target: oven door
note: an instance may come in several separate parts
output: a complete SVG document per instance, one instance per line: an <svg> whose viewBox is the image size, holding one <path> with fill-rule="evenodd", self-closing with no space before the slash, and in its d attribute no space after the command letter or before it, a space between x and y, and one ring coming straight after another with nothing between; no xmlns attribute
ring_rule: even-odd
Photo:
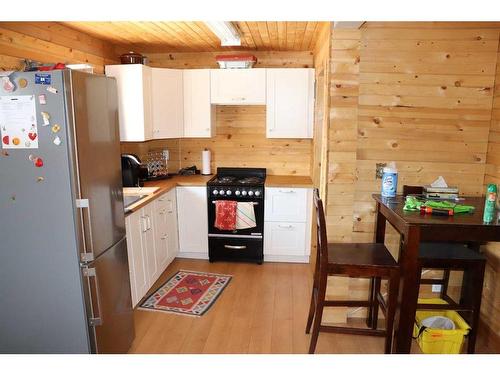
<svg viewBox="0 0 500 375"><path fill-rule="evenodd" d="M256 227L231 231L229 230L221 230L215 227L216 209L215 201L218 200L237 200L236 199L217 197L219 198L209 198L207 202L208 206L208 229L209 237L220 236L224 237L235 236L249 236L257 238L263 238L264 222L264 199L240 198L237 199L238 202L254 202L254 208L256 223Z"/></svg>

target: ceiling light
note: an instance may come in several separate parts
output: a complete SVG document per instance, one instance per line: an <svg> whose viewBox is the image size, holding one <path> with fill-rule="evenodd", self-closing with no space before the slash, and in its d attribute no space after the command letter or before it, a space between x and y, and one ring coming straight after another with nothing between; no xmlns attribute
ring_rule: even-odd
<svg viewBox="0 0 500 375"><path fill-rule="evenodd" d="M241 40L240 35L236 27L231 22L221 21L206 21L205 23L214 34L218 36L221 41L221 46L241 46Z"/></svg>

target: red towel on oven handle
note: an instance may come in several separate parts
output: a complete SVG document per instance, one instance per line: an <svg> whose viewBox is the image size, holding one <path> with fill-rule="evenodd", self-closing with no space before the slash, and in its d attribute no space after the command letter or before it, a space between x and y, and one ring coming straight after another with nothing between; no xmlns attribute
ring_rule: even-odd
<svg viewBox="0 0 500 375"><path fill-rule="evenodd" d="M218 229L221 230L236 230L236 219L237 201L225 200L215 200L216 209L215 216L216 214L214 226Z"/></svg>

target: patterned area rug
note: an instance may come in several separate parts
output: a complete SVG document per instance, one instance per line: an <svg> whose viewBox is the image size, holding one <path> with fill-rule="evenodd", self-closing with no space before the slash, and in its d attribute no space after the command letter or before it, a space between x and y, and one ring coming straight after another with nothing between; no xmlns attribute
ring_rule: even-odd
<svg viewBox="0 0 500 375"><path fill-rule="evenodd" d="M180 270L155 292L141 305L140 309L151 310L189 315L194 316L201 316L210 308L231 280L232 276L219 274Z"/></svg>

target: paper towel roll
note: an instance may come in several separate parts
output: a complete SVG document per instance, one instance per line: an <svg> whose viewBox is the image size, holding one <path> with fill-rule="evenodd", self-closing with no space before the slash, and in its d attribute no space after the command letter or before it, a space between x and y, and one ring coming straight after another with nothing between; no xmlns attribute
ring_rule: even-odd
<svg viewBox="0 0 500 375"><path fill-rule="evenodd" d="M202 151L202 172L200 172L204 175L210 175L211 173L211 166L210 168L211 160L211 155L210 150L206 149Z"/></svg>

